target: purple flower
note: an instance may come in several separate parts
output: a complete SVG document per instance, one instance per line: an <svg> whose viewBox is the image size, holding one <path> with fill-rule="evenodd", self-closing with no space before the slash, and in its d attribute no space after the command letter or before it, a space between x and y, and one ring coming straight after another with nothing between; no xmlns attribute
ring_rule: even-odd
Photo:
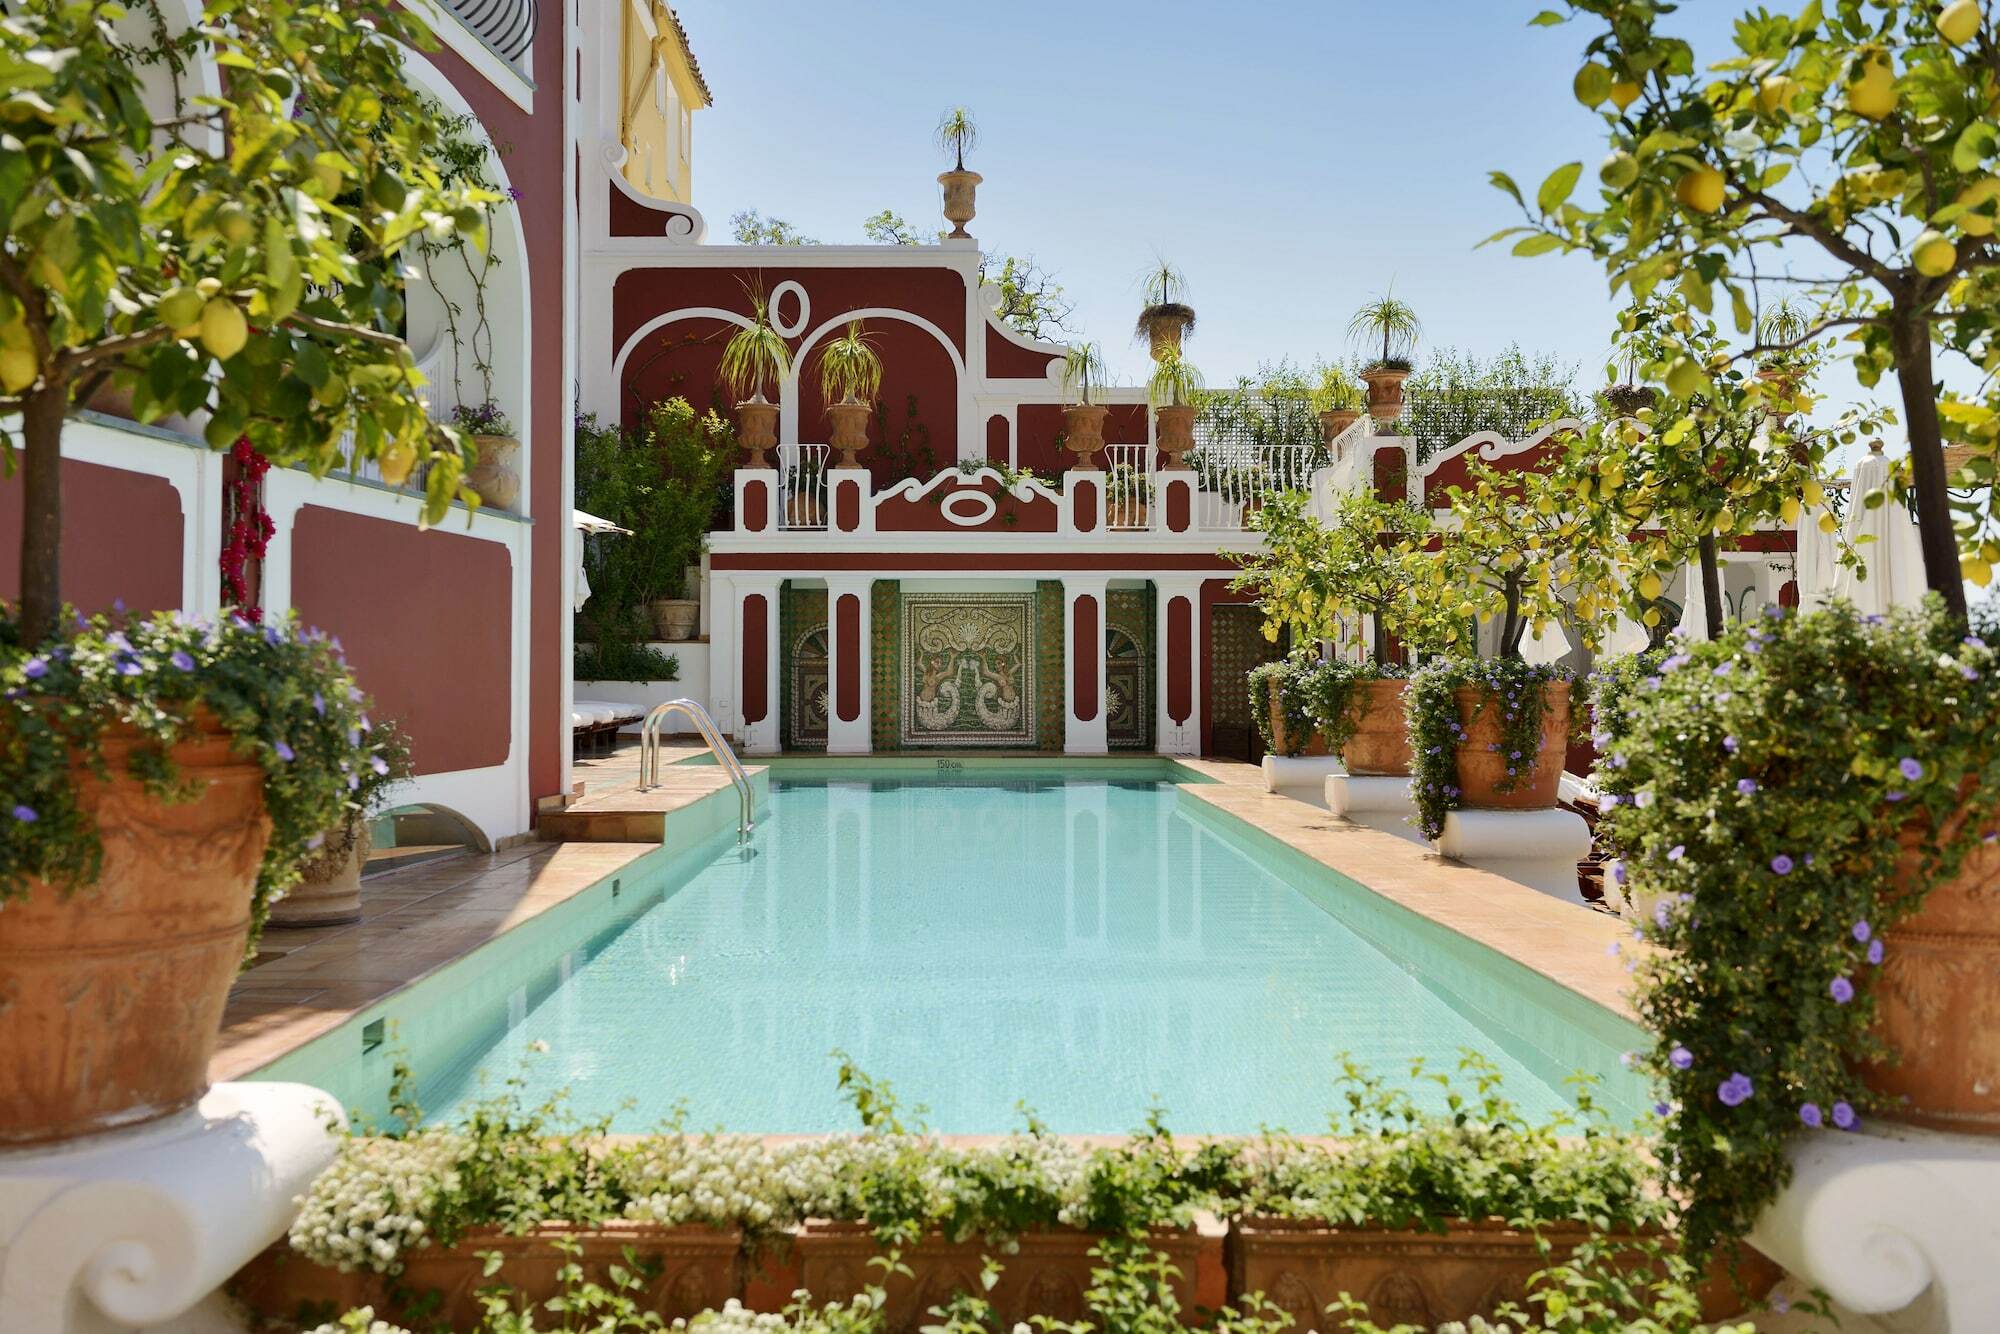
<svg viewBox="0 0 2000 1334"><path fill-rule="evenodd" d="M1621 803L1621 799L1617 793L1605 793L1600 800L1600 810L1613 810Z"/></svg>
<svg viewBox="0 0 2000 1334"><path fill-rule="evenodd" d="M1866 956L1868 964L1880 966L1884 956L1884 946L1882 940L1878 939L1870 943Z"/></svg>
<svg viewBox="0 0 2000 1334"><path fill-rule="evenodd" d="M1636 807L1643 809L1650 807L1653 801L1653 794L1648 790L1642 790L1635 794L1633 799Z"/></svg>
<svg viewBox="0 0 2000 1334"><path fill-rule="evenodd" d="M1677 844L1665 854L1670 862L1677 862L1683 858L1685 854L1685 849L1684 845Z"/></svg>
<svg viewBox="0 0 2000 1334"><path fill-rule="evenodd" d="M1663 1118L1669 1115L1672 1109L1670 1104L1663 1102L1657 1102L1654 1106L1654 1111L1656 1115Z"/></svg>
<svg viewBox="0 0 2000 1334"><path fill-rule="evenodd" d="M320 692L315 691L312 700L312 705L316 714L323 717L326 709L324 698Z"/></svg>
<svg viewBox="0 0 2000 1334"><path fill-rule="evenodd" d="M39 818L39 814L34 808L25 804L16 804L12 810L12 816L19 823L35 823Z"/></svg>
<svg viewBox="0 0 2000 1334"><path fill-rule="evenodd" d="M1739 794L1748 795L1755 793L1758 789L1758 785L1755 780L1747 777L1738 780L1736 787Z"/></svg>
<svg viewBox="0 0 2000 1334"><path fill-rule="evenodd" d="M169 660L174 667L183 672L192 671L196 665L193 657L184 650L175 650L170 656Z"/></svg>
<svg viewBox="0 0 2000 1334"><path fill-rule="evenodd" d="M1823 1123L1823 1115L1819 1106L1812 1102L1806 1102L1799 1109L1799 1117L1803 1124L1811 1128L1820 1128Z"/></svg>
<svg viewBox="0 0 2000 1334"><path fill-rule="evenodd" d="M24 675L31 680L39 679L46 675L49 667L45 658L38 656L28 659L24 666Z"/></svg>
<svg viewBox="0 0 2000 1334"><path fill-rule="evenodd" d="M1770 866L1773 872L1779 875L1788 875L1794 868L1794 862L1788 855L1780 854L1771 859Z"/></svg>
<svg viewBox="0 0 2000 1334"><path fill-rule="evenodd" d="M1739 745L1737 738L1732 735L1726 735L1723 739L1722 744L1725 751L1732 754L1737 752Z"/></svg>
<svg viewBox="0 0 2000 1334"><path fill-rule="evenodd" d="M1924 778L1924 768L1918 760L1912 757L1905 757L1898 762L1898 769L1907 780L1914 782Z"/></svg>
<svg viewBox="0 0 2000 1334"><path fill-rule="evenodd" d="M279 740L274 743L274 751L281 760L289 762L295 759L295 752L284 740Z"/></svg>
<svg viewBox="0 0 2000 1334"><path fill-rule="evenodd" d="M1840 1004L1847 1004L1854 998L1855 990L1850 980L1843 976L1835 978L1830 984L1829 991L1834 1000Z"/></svg>
<svg viewBox="0 0 2000 1334"><path fill-rule="evenodd" d="M358 789L360 780L358 775L350 773L347 777L347 786L350 791Z"/></svg>
<svg viewBox="0 0 2000 1334"><path fill-rule="evenodd" d="M1851 929L1852 936L1858 942L1866 942L1870 940L1872 935L1872 928L1868 921L1864 919L1855 923Z"/></svg>
<svg viewBox="0 0 2000 1334"><path fill-rule="evenodd" d="M1899 802L1904 799L1905 793L1899 790L1892 790L1885 794L1885 800L1891 803Z"/></svg>
<svg viewBox="0 0 2000 1334"><path fill-rule="evenodd" d="M1626 882L1626 872L1622 860L1611 863L1610 868L1610 874L1615 884L1623 886Z"/></svg>
<svg viewBox="0 0 2000 1334"><path fill-rule="evenodd" d="M1677 1069L1685 1071L1691 1067L1694 1061L1691 1051L1682 1045L1676 1045L1669 1053L1669 1062Z"/></svg>
<svg viewBox="0 0 2000 1334"><path fill-rule="evenodd" d="M1621 948L1619 942L1614 941L1607 945L1606 950L1607 955L1614 956L1619 955Z"/></svg>
<svg viewBox="0 0 2000 1334"><path fill-rule="evenodd" d="M1663 901L1655 904L1654 917L1657 926L1663 929L1669 925L1670 916L1667 904Z"/></svg>
<svg viewBox="0 0 2000 1334"><path fill-rule="evenodd" d="M389 765L380 755L371 758L371 767L376 774L386 776L389 772Z"/></svg>
<svg viewBox="0 0 2000 1334"><path fill-rule="evenodd" d="M1718 1087L1717 1096L1724 1105L1733 1108L1752 1098L1754 1090L1750 1078L1740 1072L1735 1072Z"/></svg>
<svg viewBox="0 0 2000 1334"><path fill-rule="evenodd" d="M1712 675L1716 677L1724 677L1730 675L1732 664L1726 662L1713 669Z"/></svg>
<svg viewBox="0 0 2000 1334"><path fill-rule="evenodd" d="M324 833L317 833L307 840L307 845L308 850L317 850L323 846L325 838Z"/></svg>
<svg viewBox="0 0 2000 1334"><path fill-rule="evenodd" d="M1858 1119L1854 1110L1846 1101L1836 1101L1833 1105L1831 1111L1832 1120L1837 1127L1843 1130L1853 1129Z"/></svg>

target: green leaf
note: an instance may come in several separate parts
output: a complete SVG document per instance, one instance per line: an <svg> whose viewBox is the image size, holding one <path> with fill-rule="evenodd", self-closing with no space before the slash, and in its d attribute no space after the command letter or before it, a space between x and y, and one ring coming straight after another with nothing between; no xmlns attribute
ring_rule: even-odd
<svg viewBox="0 0 2000 1334"><path fill-rule="evenodd" d="M267 215L264 226L265 274L273 288L282 288L292 275L294 265L290 235L281 217L275 213Z"/></svg>
<svg viewBox="0 0 2000 1334"><path fill-rule="evenodd" d="M1514 226L1501 229L1477 244L1474 249L1481 248L1510 236L1532 230L1525 226Z"/></svg>
<svg viewBox="0 0 2000 1334"><path fill-rule="evenodd" d="M1559 237L1546 233L1537 233L1523 239L1513 247L1512 254L1521 257L1533 257L1559 249L1564 244Z"/></svg>
<svg viewBox="0 0 2000 1334"><path fill-rule="evenodd" d="M1952 150L1952 165L1957 170L1966 174L1978 170L1986 157L1992 154L2000 139L2000 127L1990 120L1976 120L1960 134Z"/></svg>
<svg viewBox="0 0 2000 1334"><path fill-rule="evenodd" d="M1768 191L1787 177L1792 170L1793 164L1787 160L1774 164L1764 172L1759 181L1759 189Z"/></svg>
<svg viewBox="0 0 2000 1334"><path fill-rule="evenodd" d="M1507 173L1500 171L1489 172L1489 182L1495 187L1509 194L1517 203L1525 207L1525 201L1518 186Z"/></svg>
<svg viewBox="0 0 2000 1334"><path fill-rule="evenodd" d="M1559 12L1550 10L1543 10L1529 20L1528 26L1545 27L1551 27L1561 25L1567 21L1567 17Z"/></svg>
<svg viewBox="0 0 2000 1334"><path fill-rule="evenodd" d="M1728 284L1727 289L1730 293L1736 330L1746 334L1752 331L1754 321L1753 314L1742 290L1734 284Z"/></svg>
<svg viewBox="0 0 2000 1334"><path fill-rule="evenodd" d="M1582 162L1570 162L1556 168L1546 179L1538 191L1537 204L1544 213L1552 212L1570 197L1580 176L1582 168Z"/></svg>

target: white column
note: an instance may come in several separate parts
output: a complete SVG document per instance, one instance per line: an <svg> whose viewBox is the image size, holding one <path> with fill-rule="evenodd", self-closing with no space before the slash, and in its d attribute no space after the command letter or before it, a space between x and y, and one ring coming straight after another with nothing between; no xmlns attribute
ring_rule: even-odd
<svg viewBox="0 0 2000 1334"><path fill-rule="evenodd" d="M740 739L740 725L736 707L738 671L736 663L741 607L735 579L727 574L711 571L708 581L709 615L709 709L718 729L726 736Z"/></svg>
<svg viewBox="0 0 2000 1334"><path fill-rule="evenodd" d="M830 754L866 754L872 750L872 709L871 632L872 575L828 575L827 594L829 649L829 697L827 749ZM857 644L852 668L847 665L848 646L842 634L838 609L842 596L853 596L858 604ZM858 672L857 715L851 722L839 718L839 699L847 671Z"/></svg>
<svg viewBox="0 0 2000 1334"><path fill-rule="evenodd" d="M760 670L758 665L747 661L741 641L737 646L737 709L745 752L759 754L776 753L781 747L779 724L779 589L782 581L779 577L763 575L740 575L736 578L738 627L742 626L748 599L757 595L764 596L765 646L761 668L765 683L765 711L761 720L750 722L744 715L744 702L748 695L747 673Z"/></svg>
<svg viewBox="0 0 2000 1334"><path fill-rule="evenodd" d="M1106 576L1065 576L1063 580L1065 598L1064 635L1064 700L1065 752L1075 754L1104 754L1108 749L1105 703L1106 678L1105 631ZM1091 717L1078 718L1076 689L1078 654L1088 655L1084 670L1094 675L1096 702ZM1094 643L1078 644L1075 629L1075 614L1079 598L1093 598L1096 610Z"/></svg>
<svg viewBox="0 0 2000 1334"><path fill-rule="evenodd" d="M1154 652L1156 683L1154 692L1156 749L1163 754L1199 754L1201 731L1200 615L1201 599L1201 577L1176 576L1155 579L1156 603ZM1187 673L1189 713L1177 724L1169 711L1169 672L1177 668ZM1186 604L1180 615L1186 631L1186 663L1170 663L1168 646L1172 643L1173 599L1184 597Z"/></svg>

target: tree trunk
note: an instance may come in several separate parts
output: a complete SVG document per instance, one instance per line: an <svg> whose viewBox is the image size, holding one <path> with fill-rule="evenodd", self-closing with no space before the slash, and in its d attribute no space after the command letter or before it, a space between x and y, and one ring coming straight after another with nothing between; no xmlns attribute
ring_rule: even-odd
<svg viewBox="0 0 2000 1334"><path fill-rule="evenodd" d="M1904 405L1918 515L1918 525L1928 587L1941 595L1948 611L1961 629L1967 623L1967 607L1956 539L1951 517L1934 378L1929 324L1918 312L1906 311L1899 303L1893 310L1891 340Z"/></svg>
<svg viewBox="0 0 2000 1334"><path fill-rule="evenodd" d="M1697 540L1701 579L1701 592L1708 628L1708 637L1712 640L1720 639L1724 632L1723 600L1716 538L1712 532L1703 535Z"/></svg>
<svg viewBox="0 0 2000 1334"><path fill-rule="evenodd" d="M1387 666L1389 662L1389 636L1384 619L1379 611L1372 615L1372 655L1376 666Z"/></svg>
<svg viewBox="0 0 2000 1334"><path fill-rule="evenodd" d="M62 506L60 444L67 399L67 385L47 385L22 400L23 490L20 578L20 610L22 643L31 649L54 636L61 607L60 555Z"/></svg>
<svg viewBox="0 0 2000 1334"><path fill-rule="evenodd" d="M1521 619L1519 607L1520 599L1520 579L1509 575L1505 580L1506 611L1502 629L1498 656L1505 658L1515 658L1519 656L1519 642L1526 627Z"/></svg>

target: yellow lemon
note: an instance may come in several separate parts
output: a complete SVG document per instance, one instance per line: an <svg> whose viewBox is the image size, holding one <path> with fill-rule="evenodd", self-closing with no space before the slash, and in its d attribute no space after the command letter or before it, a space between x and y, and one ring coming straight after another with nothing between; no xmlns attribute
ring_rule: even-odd
<svg viewBox="0 0 2000 1334"><path fill-rule="evenodd" d="M228 360L240 352L247 341L248 333L247 321L241 309L227 298L217 297L208 301L202 308L200 323L200 335L203 346L212 355L222 360Z"/></svg>
<svg viewBox="0 0 2000 1334"><path fill-rule="evenodd" d="M1937 16L1935 22L1937 31L1946 42L1955 47L1963 46L1974 38L1982 24L1982 16L1977 0L1953 0Z"/></svg>
<svg viewBox="0 0 2000 1334"><path fill-rule="evenodd" d="M1659 576L1655 573L1648 572L1639 579L1637 586L1641 597L1649 601L1659 597L1662 589L1662 582Z"/></svg>
<svg viewBox="0 0 2000 1334"><path fill-rule="evenodd" d="M1613 83L1608 92L1608 98L1621 113L1639 98L1642 91L1640 85L1635 82L1621 80Z"/></svg>
<svg viewBox="0 0 2000 1334"><path fill-rule="evenodd" d="M1657 626L1662 620L1661 613L1656 609L1650 608L1645 611L1642 619L1644 624L1650 627Z"/></svg>
<svg viewBox="0 0 2000 1334"><path fill-rule="evenodd" d="M249 210L241 202L231 201L222 205L215 217L215 224L225 239L233 244L247 240L254 230L254 220Z"/></svg>
<svg viewBox="0 0 2000 1334"><path fill-rule="evenodd" d="M1798 82L1786 75L1774 74L1763 79L1759 86L1758 99L1761 110L1768 115L1776 115L1787 110L1800 89Z"/></svg>
<svg viewBox="0 0 2000 1334"><path fill-rule="evenodd" d="M156 313L161 323L173 329L178 333L198 324L203 312L204 300L201 294L191 287L183 285L173 289L160 299L156 308Z"/></svg>
<svg viewBox="0 0 2000 1334"><path fill-rule="evenodd" d="M1811 505L1819 505L1824 499L1824 488L1818 481L1808 481L1802 489L1804 502Z"/></svg>
<svg viewBox="0 0 2000 1334"><path fill-rule="evenodd" d="M1990 212L1978 211L2000 199L2000 177L1989 176L1974 182L1960 193L1956 202L1969 210L1958 219L1958 226L1967 234L1973 236L1987 236L1995 231L1995 216Z"/></svg>
<svg viewBox="0 0 2000 1334"><path fill-rule="evenodd" d="M1710 166L1701 166L1687 172L1675 183L1676 200L1689 210L1702 213L1716 213L1724 204L1724 180L1720 171Z"/></svg>
<svg viewBox="0 0 2000 1334"><path fill-rule="evenodd" d="M1781 502L1781 517L1786 524L1795 524L1801 515L1801 503L1797 498L1787 497Z"/></svg>
<svg viewBox="0 0 2000 1334"><path fill-rule="evenodd" d="M398 441L385 445L378 456L378 468L383 481L392 487L402 485L413 469L416 461L416 451L411 445Z"/></svg>
<svg viewBox="0 0 2000 1334"><path fill-rule="evenodd" d="M1897 104L1894 70L1888 55L1879 49L1871 49L1863 52L1851 70L1846 90L1848 107L1857 115L1870 120L1879 120L1894 112Z"/></svg>
<svg viewBox="0 0 2000 1334"><path fill-rule="evenodd" d="M19 392L33 384L39 376L39 362L32 352L8 348L0 350L0 388L9 393Z"/></svg>
<svg viewBox="0 0 2000 1334"><path fill-rule="evenodd" d="M1961 573L1965 579L1982 588L1990 584L1992 577L1992 566L1983 559L1974 556L1963 559L1961 563Z"/></svg>
<svg viewBox="0 0 2000 1334"><path fill-rule="evenodd" d="M1613 77L1609 68L1601 63L1592 61L1585 64L1579 69L1573 81L1573 92L1579 102L1588 107L1594 107L1608 97L1613 84Z"/></svg>
<svg viewBox="0 0 2000 1334"><path fill-rule="evenodd" d="M33 351L33 343L24 318L18 318L13 322L0 327L0 348L19 351Z"/></svg>
<svg viewBox="0 0 2000 1334"><path fill-rule="evenodd" d="M1821 531L1829 534L1837 532L1839 525L1837 520L1833 514L1829 512L1821 515L1818 521L1818 525Z"/></svg>
<svg viewBox="0 0 2000 1334"><path fill-rule="evenodd" d="M1707 388L1708 380L1698 365L1690 358L1683 356L1675 359L1668 369L1666 377L1667 388L1675 397L1685 399L1693 397Z"/></svg>
<svg viewBox="0 0 2000 1334"><path fill-rule="evenodd" d="M1925 276L1936 277L1950 272L1957 263L1957 251L1950 239L1935 229L1928 229L1919 235L1912 249L1912 259L1917 270Z"/></svg>
<svg viewBox="0 0 2000 1334"><path fill-rule="evenodd" d="M1621 191L1628 187L1637 179L1639 168L1636 160L1629 152L1619 151L1606 157L1600 167L1600 179L1605 186L1615 191Z"/></svg>

